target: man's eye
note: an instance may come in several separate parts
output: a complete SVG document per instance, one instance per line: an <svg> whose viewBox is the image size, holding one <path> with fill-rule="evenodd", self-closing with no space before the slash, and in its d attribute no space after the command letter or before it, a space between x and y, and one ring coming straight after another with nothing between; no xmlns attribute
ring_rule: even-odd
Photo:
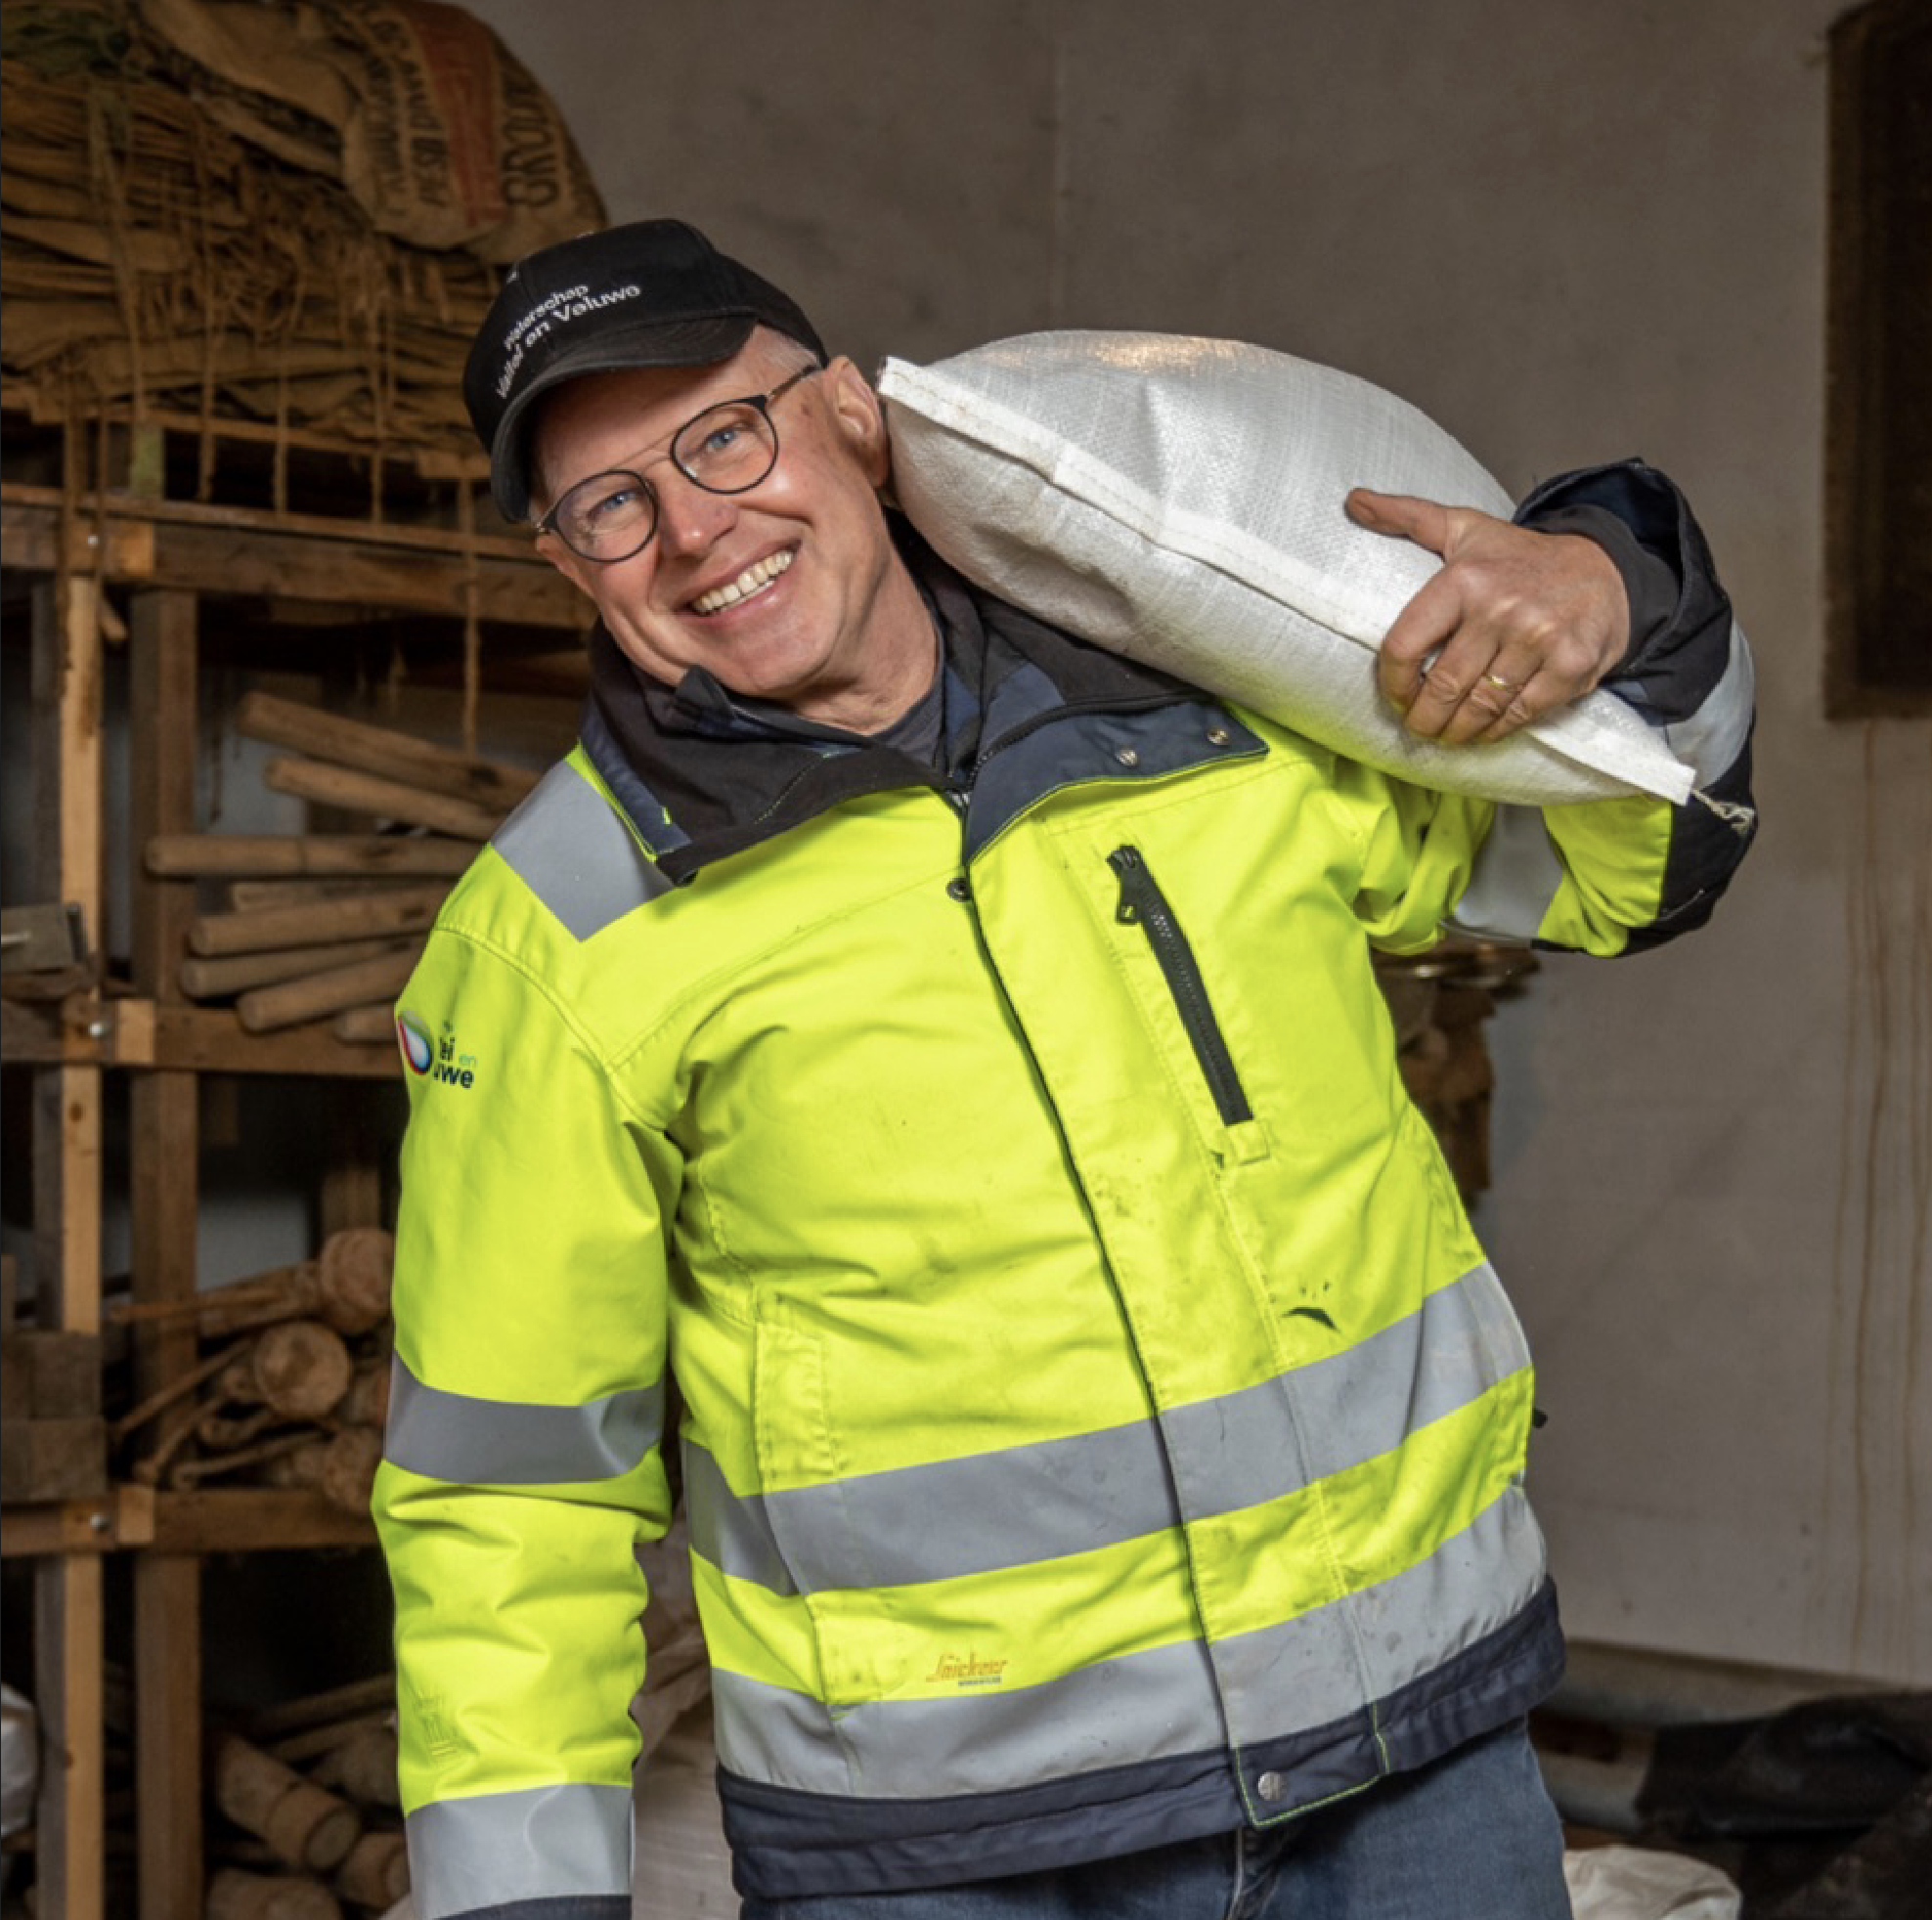
<svg viewBox="0 0 1932 1920"><path fill-rule="evenodd" d="M592 490L583 500L580 509L580 522L589 532L635 516L642 498L641 491L635 481L626 479L601 485Z"/></svg>
<svg viewBox="0 0 1932 1920"><path fill-rule="evenodd" d="M702 460L716 460L727 455L746 430L743 421L732 419L715 424L705 435L697 451L697 458Z"/></svg>

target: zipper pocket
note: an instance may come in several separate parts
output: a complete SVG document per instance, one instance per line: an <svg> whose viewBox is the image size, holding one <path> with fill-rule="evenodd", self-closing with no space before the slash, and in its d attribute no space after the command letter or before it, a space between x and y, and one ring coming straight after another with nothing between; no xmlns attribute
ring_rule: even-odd
<svg viewBox="0 0 1932 1920"><path fill-rule="evenodd" d="M1227 1044L1217 1025L1193 951L1166 898L1135 847L1123 845L1107 857L1120 884L1115 920L1122 925L1140 925L1160 966L1223 1124L1233 1127L1253 1117Z"/></svg>

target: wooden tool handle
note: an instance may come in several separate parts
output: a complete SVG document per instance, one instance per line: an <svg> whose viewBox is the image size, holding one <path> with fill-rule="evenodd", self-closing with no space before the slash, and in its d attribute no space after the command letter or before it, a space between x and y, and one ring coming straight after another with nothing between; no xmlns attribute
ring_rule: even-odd
<svg viewBox="0 0 1932 1920"><path fill-rule="evenodd" d="M238 1735L220 1732L211 1739L208 1754L209 1787L216 1804L231 1820L265 1841L278 1856L293 1866L325 1872L343 1861L363 1829L354 1808Z"/></svg>
<svg viewBox="0 0 1932 1920"><path fill-rule="evenodd" d="M383 1002L345 1009L335 1015L331 1023L331 1031L337 1039L354 1044L393 1044L397 1038L394 1012L389 1003Z"/></svg>
<svg viewBox="0 0 1932 1920"><path fill-rule="evenodd" d="M208 1878L203 1920L341 1920L342 1908L333 1894L323 1883L308 1876L263 1875L232 1867L220 1867Z"/></svg>
<svg viewBox="0 0 1932 1920"><path fill-rule="evenodd" d="M398 1831L365 1832L335 1874L333 1886L341 1896L359 1905L385 1911L410 1892L410 1876L405 1836Z"/></svg>
<svg viewBox="0 0 1932 1920"><path fill-rule="evenodd" d="M392 1236L379 1227L341 1228L327 1238L315 1259L250 1276L173 1300L115 1305L109 1312L113 1322L138 1324L197 1318L202 1334L217 1334L306 1315L320 1318L337 1332L356 1335L376 1327L387 1313L394 1248ZM191 1376L191 1384L221 1363L216 1360ZM166 1391L169 1398L182 1391L177 1382Z"/></svg>
<svg viewBox="0 0 1932 1920"><path fill-rule="evenodd" d="M437 882L396 889L382 894L323 900L300 905L202 915L190 923L188 940L193 952L203 956L235 954L374 937L393 938L426 931L449 889Z"/></svg>
<svg viewBox="0 0 1932 1920"><path fill-rule="evenodd" d="M262 780L271 790L384 819L396 820L477 841L487 840L501 822L505 809L429 792L390 778L304 759L278 756L265 766Z"/></svg>
<svg viewBox="0 0 1932 1920"><path fill-rule="evenodd" d="M402 949L245 992L237 1000L237 1015L242 1026L250 1033L276 1030L376 1000L391 998L402 990L416 967L421 948L414 944Z"/></svg>
<svg viewBox="0 0 1932 1920"><path fill-rule="evenodd" d="M178 977L184 994L193 999L217 998L404 951L416 951L414 940L379 938L339 941L205 958L190 957L182 961Z"/></svg>
<svg viewBox="0 0 1932 1920"><path fill-rule="evenodd" d="M394 1239L386 1230L375 1227L342 1228L327 1238L315 1263L317 1311L322 1319L338 1332L353 1335L373 1330L389 1314L394 1257ZM386 1381L386 1362L380 1372Z"/></svg>
<svg viewBox="0 0 1932 1920"><path fill-rule="evenodd" d="M310 1775L317 1783L334 1790L361 1807L399 1807L398 1739L393 1725L379 1724L360 1727L319 1759Z"/></svg>
<svg viewBox="0 0 1932 1920"><path fill-rule="evenodd" d="M342 1337L317 1320L287 1320L266 1328L217 1377L217 1390L226 1398L244 1404L264 1404L292 1419L316 1419L329 1413L347 1392L354 1367Z"/></svg>
<svg viewBox="0 0 1932 1920"><path fill-rule="evenodd" d="M411 733L357 720L327 710L254 690L243 695L235 712L235 726L240 733L324 761L403 781L414 786L506 810L531 790L538 776L526 770L432 743Z"/></svg>
<svg viewBox="0 0 1932 1920"><path fill-rule="evenodd" d="M291 835L262 836L182 833L153 836L147 846L147 868L155 877L434 876L453 878L461 874L476 855L472 840L421 835Z"/></svg>

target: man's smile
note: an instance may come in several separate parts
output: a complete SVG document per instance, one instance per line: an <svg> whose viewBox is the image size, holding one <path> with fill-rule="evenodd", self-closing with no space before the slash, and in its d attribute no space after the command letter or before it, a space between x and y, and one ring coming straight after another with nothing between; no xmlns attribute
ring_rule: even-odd
<svg viewBox="0 0 1932 1920"><path fill-rule="evenodd" d="M732 581L698 595L689 603L693 611L701 615L710 615L763 591L790 568L797 551L795 546L781 549L749 566Z"/></svg>

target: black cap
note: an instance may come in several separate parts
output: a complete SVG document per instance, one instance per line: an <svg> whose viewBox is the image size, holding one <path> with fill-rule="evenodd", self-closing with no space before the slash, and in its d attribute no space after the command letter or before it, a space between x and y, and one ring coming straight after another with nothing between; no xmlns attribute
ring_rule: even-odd
<svg viewBox="0 0 1932 1920"><path fill-rule="evenodd" d="M587 373L637 367L704 365L729 358L761 323L806 345L822 364L827 354L805 313L779 289L715 249L703 235L682 222L655 219L590 234L531 253L513 268L472 344L463 375L463 394L473 426L491 457L493 496L506 519L523 519L529 512L528 437L531 404L543 391Z"/></svg>

